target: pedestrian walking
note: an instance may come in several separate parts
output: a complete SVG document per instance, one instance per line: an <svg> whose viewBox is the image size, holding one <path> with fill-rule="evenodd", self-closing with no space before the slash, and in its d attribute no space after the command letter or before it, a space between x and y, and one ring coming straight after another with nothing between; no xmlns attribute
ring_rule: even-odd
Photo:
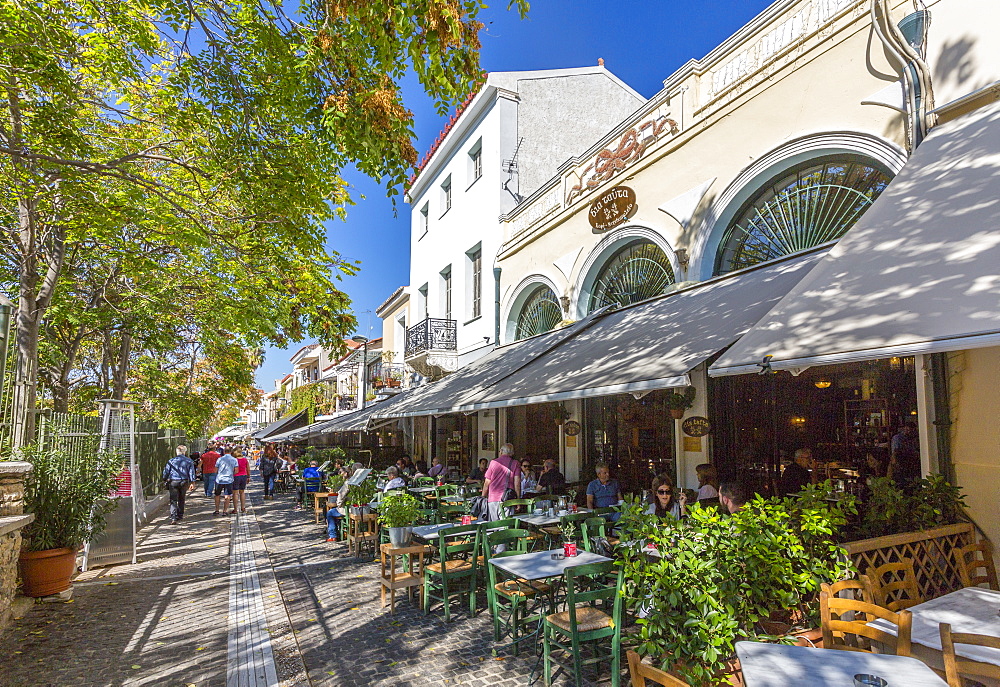
<svg viewBox="0 0 1000 687"><path fill-rule="evenodd" d="M162 473L162 478L168 489L170 500L170 525L177 524L184 516L186 494L194 488L195 468L193 460L187 456L187 446L179 444L176 448L176 455L167 462Z"/></svg>
<svg viewBox="0 0 1000 687"><path fill-rule="evenodd" d="M216 478L216 463L221 454L218 452L216 442L209 442L206 451L201 455L202 473L202 477L204 485L205 495L210 498L214 495Z"/></svg>
<svg viewBox="0 0 1000 687"><path fill-rule="evenodd" d="M243 451L239 447L232 450L232 456L237 460L237 468L234 475L233 492L233 507L234 513L239 503L240 512L246 513L245 500L245 491L250 478L249 461L244 455Z"/></svg>
<svg viewBox="0 0 1000 687"><path fill-rule="evenodd" d="M260 459L260 463L259 467L262 477L264 494L263 498L266 500L273 500L276 479L279 468L279 458L273 446L268 445L264 450Z"/></svg>
<svg viewBox="0 0 1000 687"><path fill-rule="evenodd" d="M234 498L233 486L238 463L236 458L227 452L216 461L216 478L214 491L215 503L215 510L213 515L220 515L220 497L221 499L223 514L235 513L235 501L233 500L233 510L230 510L230 501Z"/></svg>

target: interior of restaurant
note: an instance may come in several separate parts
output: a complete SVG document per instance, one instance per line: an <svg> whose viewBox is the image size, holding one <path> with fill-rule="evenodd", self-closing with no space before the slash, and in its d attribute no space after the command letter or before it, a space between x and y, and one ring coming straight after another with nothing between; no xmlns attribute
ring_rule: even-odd
<svg viewBox="0 0 1000 687"><path fill-rule="evenodd" d="M768 374L710 378L710 412L713 422L713 457L721 478L752 478L757 488L765 488L778 475L777 466L789 462L798 448L811 448L822 474L847 480L884 475L889 456L891 439L905 421L915 421L917 410L915 371L913 357L895 357L886 359L809 368L795 376L786 371Z"/></svg>
<svg viewBox="0 0 1000 687"><path fill-rule="evenodd" d="M536 470L540 470L542 463L549 458L559 461L559 426L558 422L560 403L544 403L509 407L507 411L507 427L508 439L515 448L515 455L519 460L529 459Z"/></svg>
<svg viewBox="0 0 1000 687"><path fill-rule="evenodd" d="M635 492L649 488L651 476L665 471L676 480L674 429L675 422L670 415L664 400L671 390L655 390L637 399L632 395L626 394L586 399L584 406L586 434L585 458L580 473L586 482L593 478L595 464L599 462L607 463L624 492Z"/></svg>

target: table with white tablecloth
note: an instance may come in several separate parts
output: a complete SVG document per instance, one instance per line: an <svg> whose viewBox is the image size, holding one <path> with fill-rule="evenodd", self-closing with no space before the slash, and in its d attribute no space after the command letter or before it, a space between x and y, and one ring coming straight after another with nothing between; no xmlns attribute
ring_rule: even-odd
<svg viewBox="0 0 1000 687"><path fill-rule="evenodd" d="M942 622L951 624L953 632L978 634L1000 637L1000 592L977 587L968 587L916 605L908 609L912 614L911 653L936 669L944 670L939 626ZM1000 666L1000 650L990 648L958 644L955 652L963 657ZM892 634L896 634L896 626L880 618L869 624ZM1000 681L977 676L977 680L988 687L1000 687Z"/></svg>

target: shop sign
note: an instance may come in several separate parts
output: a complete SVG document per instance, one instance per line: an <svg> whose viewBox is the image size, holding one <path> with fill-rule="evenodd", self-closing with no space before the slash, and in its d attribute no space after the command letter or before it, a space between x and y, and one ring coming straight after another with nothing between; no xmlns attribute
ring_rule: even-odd
<svg viewBox="0 0 1000 687"><path fill-rule="evenodd" d="M702 452L702 437L695 437L685 436L683 439L683 447L685 452Z"/></svg>
<svg viewBox="0 0 1000 687"><path fill-rule="evenodd" d="M636 196L634 190L626 186L616 186L603 194L591 204L588 216L594 233L603 233L623 223L635 215L637 211Z"/></svg>
<svg viewBox="0 0 1000 687"><path fill-rule="evenodd" d="M702 437L711 433L711 424L707 418L700 416L692 416L685 419L682 424L682 429L685 434L692 437Z"/></svg>
<svg viewBox="0 0 1000 687"><path fill-rule="evenodd" d="M579 422L575 421L569 421L564 423L563 428L565 435L570 436L575 436L579 434L581 430L581 426Z"/></svg>

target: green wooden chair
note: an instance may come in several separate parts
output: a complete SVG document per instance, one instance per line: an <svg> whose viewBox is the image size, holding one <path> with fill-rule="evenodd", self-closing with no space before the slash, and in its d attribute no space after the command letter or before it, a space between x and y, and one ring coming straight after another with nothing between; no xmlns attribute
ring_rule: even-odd
<svg viewBox="0 0 1000 687"><path fill-rule="evenodd" d="M523 631L527 624L538 621L539 616L528 617L526 613L532 600L540 594L552 595L551 585L538 581L531 582L508 577L500 570L488 562L492 559L527 553L530 532L526 529L508 528L485 533L482 538L483 564L487 571L488 578L486 587L488 603L493 618L494 641L499 642L504 633L510 632L512 654L518 655L518 643L532 634ZM493 549L501 544L507 547L503 552L493 553Z"/></svg>
<svg viewBox="0 0 1000 687"><path fill-rule="evenodd" d="M553 677L552 666L573 671L574 684L582 684L583 667L611 661L611 687L620 687L622 595L623 568L610 561L571 567L564 572L567 610L546 616L543 623L544 686L549 687ZM593 656L585 659L581 652L581 644L595 642ZM600 652L600 642L610 638L610 653ZM569 656L571 662L559 660L553 656L553 649ZM614 587L600 584L612 574L616 581ZM603 607L596 606L599 601Z"/></svg>
<svg viewBox="0 0 1000 687"><path fill-rule="evenodd" d="M582 532L584 540L584 546L588 551L592 551L592 538L599 536L605 537L609 544L614 545L618 543L619 539L612 535L612 523L600 516L585 519L582 524Z"/></svg>
<svg viewBox="0 0 1000 687"><path fill-rule="evenodd" d="M435 483L435 478L427 476L420 477L414 478L412 486L433 486Z"/></svg>
<svg viewBox="0 0 1000 687"><path fill-rule="evenodd" d="M502 512L513 514L515 511L516 507L524 507L529 513L533 508L534 498L521 498L519 499L511 499L502 502L501 506Z"/></svg>
<svg viewBox="0 0 1000 687"><path fill-rule="evenodd" d="M468 506L464 504L448 504L439 506L437 510L439 523L451 522L460 520L462 516L469 513Z"/></svg>
<svg viewBox="0 0 1000 687"><path fill-rule="evenodd" d="M436 508L422 508L418 510L417 523L419 525L430 525L439 524L439 515Z"/></svg>
<svg viewBox="0 0 1000 687"><path fill-rule="evenodd" d="M443 504L448 503L450 498L452 503L462 502L457 498L461 496L459 485L451 484L444 484L446 485L437 486L435 493L439 504Z"/></svg>
<svg viewBox="0 0 1000 687"><path fill-rule="evenodd" d="M450 598L456 594L468 594L470 616L474 616L476 608L476 591L480 528L478 524L448 528L439 533L437 542L438 562L429 564L424 567L424 590L423 599L425 615L429 613L432 600L439 600L443 602L445 622L450 622Z"/></svg>

